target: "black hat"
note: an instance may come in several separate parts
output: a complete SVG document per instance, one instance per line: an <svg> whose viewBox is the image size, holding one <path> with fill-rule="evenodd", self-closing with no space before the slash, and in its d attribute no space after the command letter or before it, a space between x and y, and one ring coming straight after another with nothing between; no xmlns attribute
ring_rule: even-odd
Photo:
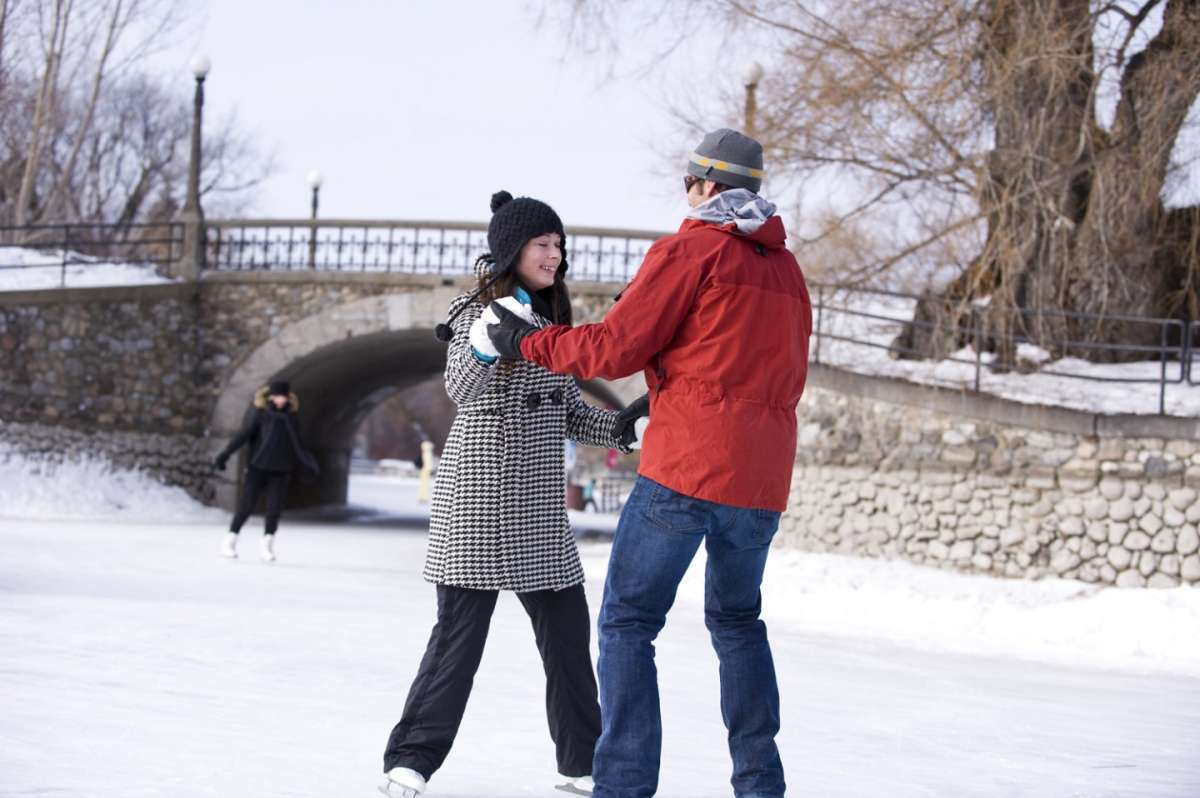
<svg viewBox="0 0 1200 798"><path fill-rule="evenodd" d="M280 380L270 382L268 389L268 395L271 396L277 395L284 396L289 396L291 392L290 384L288 381Z"/></svg>
<svg viewBox="0 0 1200 798"><path fill-rule="evenodd" d="M493 213L488 229L488 244L496 272L502 272L514 267L521 250L530 239L549 233L559 234L562 244L563 256L557 272L561 276L567 271L566 238L560 217L549 205L539 200L528 197L513 198L509 192L501 190L492 195L491 206Z"/></svg>

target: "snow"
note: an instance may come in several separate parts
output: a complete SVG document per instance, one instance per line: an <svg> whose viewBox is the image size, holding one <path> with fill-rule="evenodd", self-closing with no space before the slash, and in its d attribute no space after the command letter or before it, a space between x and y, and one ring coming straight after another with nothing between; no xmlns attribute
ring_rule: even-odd
<svg viewBox="0 0 1200 798"><path fill-rule="evenodd" d="M84 454L63 458L23 453L0 440L0 517L38 519L136 518L140 521L212 521L222 515L218 510L196 503L183 489L165 485L141 471L114 468L106 458Z"/></svg>
<svg viewBox="0 0 1200 798"><path fill-rule="evenodd" d="M887 295L837 292L822 295L825 308L814 321L814 337L810 345L810 360L864 374L893 377L928 385L975 390L977 352L969 346L940 361L894 360L887 349L912 316L915 300ZM980 392L1020 402L1068 407L1103 414L1157 414L1159 410L1159 381L1163 371L1160 363L1149 361L1101 365L1071 357L1049 362L1049 352L1028 344L1018 344L1018 360L1041 369L1032 373L992 373L987 367L994 357L990 352L979 353ZM1200 415L1200 385L1192 386L1181 380L1182 366L1178 360L1167 363L1166 384L1166 414L1186 417ZM822 338L818 346L816 331L818 323ZM1095 378L1119 380L1099 383Z"/></svg>
<svg viewBox="0 0 1200 798"><path fill-rule="evenodd" d="M381 474L355 474L351 478L348 499L352 507L349 515L372 522L405 520L428 522L430 505L417 501L419 479ZM568 510L568 516L572 529L579 533L612 533L616 528L620 514Z"/></svg>
<svg viewBox="0 0 1200 798"><path fill-rule="evenodd" d="M51 289L65 287L73 288L159 284L168 283L172 280L158 274L153 265L122 262L107 262L72 252L34 250L0 245L0 291L17 291ZM69 261L64 274L63 263L64 256Z"/></svg>
<svg viewBox="0 0 1200 798"><path fill-rule="evenodd" d="M170 519L142 520L132 508L140 500L98 502L87 520L51 520L61 512L26 499L21 520L9 513L12 481L52 506L69 501L70 477L88 476L97 495L148 492L147 484L130 487L116 471L68 472L21 477L9 460L0 498L0 597L0 795L167 798L372 795L386 734L397 719L434 617L433 589L420 578L426 536L418 527L305 523L284 515L274 565L256 560L257 518L243 530L242 559L228 562L216 555L227 517L181 501ZM784 726L779 739L792 792L824 796L1179 796L1200 794L1194 731L1200 720L1200 590L1106 590L1063 580L1011 581L943 572L902 563L776 550L769 563L763 598L781 684ZM531 631L517 601L502 598L456 748L431 783L429 798L548 796L555 769L542 706L544 689ZM661 796L728 796L728 763L719 711L716 664L702 620L703 553L688 573L656 651L665 721ZM594 618L610 546L590 540L581 544ZM353 478L352 496L386 493L403 507L412 482Z"/></svg>

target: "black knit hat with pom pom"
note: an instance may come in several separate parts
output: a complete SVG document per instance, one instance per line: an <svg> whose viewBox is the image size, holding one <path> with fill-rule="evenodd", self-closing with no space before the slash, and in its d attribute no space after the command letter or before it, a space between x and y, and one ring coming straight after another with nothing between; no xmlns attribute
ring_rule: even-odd
<svg viewBox="0 0 1200 798"><path fill-rule="evenodd" d="M520 251L530 239L548 233L557 233L562 241L563 257L557 273L561 276L567 271L566 238L560 217L549 205L539 200L527 197L513 198L509 192L501 190L492 195L491 204L493 215L490 221L487 234L490 253L495 262L494 270L502 272L515 267Z"/></svg>

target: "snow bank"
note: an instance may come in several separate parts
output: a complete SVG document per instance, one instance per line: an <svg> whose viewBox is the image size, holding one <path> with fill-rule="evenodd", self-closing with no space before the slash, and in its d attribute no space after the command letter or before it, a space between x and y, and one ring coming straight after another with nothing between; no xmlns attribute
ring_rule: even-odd
<svg viewBox="0 0 1200 798"><path fill-rule="evenodd" d="M1187 587L1166 590L1120 589L1061 579L1030 581L946 572L901 561L887 561L791 551L775 551L763 591L769 615L793 627L822 634L889 640L923 649L1129 669L1200 674L1200 590Z"/></svg>
<svg viewBox="0 0 1200 798"><path fill-rule="evenodd" d="M1015 658L1066 665L1200 675L1200 590L1187 587L1160 590L1101 587L1067 579L1013 580L949 572L895 560L878 560L777 549L771 554L763 588L764 616L776 634L785 630L832 637L887 641L911 648L970 655ZM701 550L681 585L679 599L694 606L703 605L704 554ZM607 561L608 546L585 549L588 578L603 580Z"/></svg>
<svg viewBox="0 0 1200 798"><path fill-rule="evenodd" d="M224 518L223 512L199 503L180 488L167 486L140 471L113 468L108 459L86 456L59 462L54 459L20 452L0 441L0 517L34 519L76 519L199 522L211 522Z"/></svg>
<svg viewBox="0 0 1200 798"><path fill-rule="evenodd" d="M10 247L0 247L0 291L42 290L64 287L63 253ZM134 263L117 263L100 261L75 253L66 253L69 263L65 272L65 288L161 284L172 281L158 274L153 265Z"/></svg>

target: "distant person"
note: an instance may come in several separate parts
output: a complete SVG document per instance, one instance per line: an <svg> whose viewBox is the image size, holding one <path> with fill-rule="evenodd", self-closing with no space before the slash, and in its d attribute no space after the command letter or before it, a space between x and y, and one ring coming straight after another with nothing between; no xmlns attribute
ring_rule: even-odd
<svg viewBox="0 0 1200 798"><path fill-rule="evenodd" d="M805 385L812 319L809 294L774 204L760 196L764 156L759 142L731 129L709 132L690 157L682 183L691 209L678 232L654 243L621 299L597 325L535 327L499 305L488 333L500 354L585 379L617 379L645 369L651 409L637 482L623 510L613 542L599 623L599 680L604 717L594 762L596 798L645 798L657 792L662 730L653 642L664 625L680 581L701 544L706 547L705 619L720 663L721 707L733 768L731 787L738 798L778 798L785 794L784 772L775 740L780 722L776 675L761 610L760 587L771 542L787 504L797 445L796 408Z"/></svg>
<svg viewBox="0 0 1200 798"><path fill-rule="evenodd" d="M589 510L593 512L599 512L596 497L596 490L597 484L596 480L592 478L582 486L582 490L583 510Z"/></svg>
<svg viewBox="0 0 1200 798"><path fill-rule="evenodd" d="M420 445L419 478L417 500L421 503L429 503L431 496L430 490L432 482L434 451L434 443L426 438Z"/></svg>
<svg viewBox="0 0 1200 798"><path fill-rule="evenodd" d="M274 542L288 486L294 471L301 468L314 476L320 471L315 459L301 444L295 419L300 402L287 381L276 381L258 391L254 398L254 413L245 428L234 437L213 462L217 470L223 471L229 458L244 445L249 445L250 458L243 482L239 505L221 547L221 555L236 559L238 535L243 525L254 509L260 496L266 496L266 510L260 556L269 563L276 559Z"/></svg>
<svg viewBox="0 0 1200 798"><path fill-rule="evenodd" d="M458 407L434 482L425 578L437 586L437 619L399 721L391 732L384 755L385 795L411 797L422 793L449 753L462 720L500 591L514 591L530 618L546 677L546 712L556 752L559 789L580 794L590 794L593 751L600 729L600 711L590 649L590 617L583 586L584 573L566 514L564 440L629 450L636 418L627 413L601 409L585 403L575 382L530 363L501 360L486 333L483 315L487 303L500 299L535 326L572 324L563 224L555 211L544 202L499 191L492 199L493 215L488 228L489 253L477 261L478 288L451 301L449 326L439 327L439 337L449 342L445 374L446 390ZM511 718L494 718L492 723L506 725Z"/></svg>

